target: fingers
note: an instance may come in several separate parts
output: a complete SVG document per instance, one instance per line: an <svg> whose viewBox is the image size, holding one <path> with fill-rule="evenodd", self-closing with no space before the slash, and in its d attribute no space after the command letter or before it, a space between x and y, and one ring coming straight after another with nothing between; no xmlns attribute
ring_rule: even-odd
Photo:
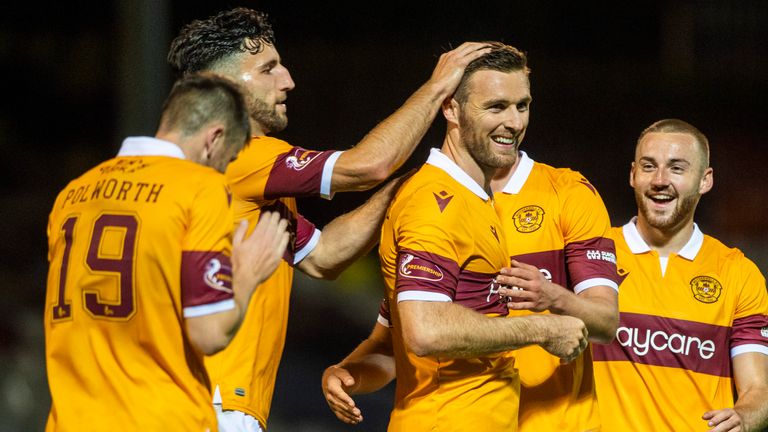
<svg viewBox="0 0 768 432"><path fill-rule="evenodd" d="M236 246L242 243L247 231L248 227L248 220L241 220L238 225L233 236L233 245Z"/></svg>
<svg viewBox="0 0 768 432"><path fill-rule="evenodd" d="M702 419L708 420L707 425L713 429L709 430L713 432L732 431L737 431L741 430L742 423L741 418L736 411L730 408L717 410L709 411L702 415Z"/></svg>
<svg viewBox="0 0 768 432"><path fill-rule="evenodd" d="M334 371L334 375L328 376L324 383L324 393L327 403L338 419L347 424L356 424L362 421L363 419L360 409L356 407L353 399L343 390L341 377L337 376Z"/></svg>
<svg viewBox="0 0 768 432"><path fill-rule="evenodd" d="M535 271L539 274L539 269L535 266L518 261L513 259L511 262L511 268L525 269L529 271Z"/></svg>

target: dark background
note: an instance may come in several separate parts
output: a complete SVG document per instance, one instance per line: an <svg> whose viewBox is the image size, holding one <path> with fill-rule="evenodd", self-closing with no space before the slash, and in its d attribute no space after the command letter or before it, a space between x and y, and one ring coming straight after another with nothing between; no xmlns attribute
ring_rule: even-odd
<svg viewBox="0 0 768 432"><path fill-rule="evenodd" d="M68 180L116 152L124 135L154 134L159 107L173 80L164 60L170 40L184 23L233 6L246 5L268 12L273 20L279 50L298 87L288 96L289 127L277 136L309 149L348 148L401 104L428 77L442 52L467 40L502 40L529 53L533 99L530 126L523 147L535 160L579 170L600 190L616 226L625 222L636 211L627 179L635 138L644 127L661 118L678 117L695 124L710 138L716 187L703 200L696 218L703 231L745 251L765 273L768 268L765 168L768 162L765 99L768 89L768 3L761 0L618 2L535 2L493 1L421 3L361 2L344 8L336 2L244 1L76 1L5 2L0 11L0 60L4 77L0 82L1 208L0 267L0 432L42 430L50 401L45 381L42 320L47 263L45 229L48 210L55 196ZM274 401L269 431L385 430L393 390L358 398L367 420L357 428L341 426L327 409L318 385L323 368L347 354L372 328L381 288L375 255L367 256L334 282L316 282L297 275L287 344ZM362 203L370 194L338 194L331 203L318 199L300 200L300 211L319 226ZM440 146L444 124L440 117L405 168L423 163L430 146Z"/></svg>

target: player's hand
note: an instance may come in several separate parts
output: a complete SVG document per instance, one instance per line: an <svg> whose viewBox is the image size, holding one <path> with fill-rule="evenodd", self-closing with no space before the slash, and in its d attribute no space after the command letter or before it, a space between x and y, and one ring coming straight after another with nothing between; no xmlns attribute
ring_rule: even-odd
<svg viewBox="0 0 768 432"><path fill-rule="evenodd" d="M706 420L709 427L712 427L707 432L740 432L744 430L744 426L743 421L739 413L730 407L725 409L714 410L706 412L702 415L702 419Z"/></svg>
<svg viewBox="0 0 768 432"><path fill-rule="evenodd" d="M539 312L551 309L556 305L561 295L567 294L564 288L547 280L537 267L514 260L512 260L511 267L502 268L496 280L501 286L498 293L506 303L508 308L514 310L530 310Z"/></svg>
<svg viewBox="0 0 768 432"><path fill-rule="evenodd" d="M356 407L353 399L349 395L347 391L355 386L355 381L351 374L345 369L339 366L334 365L327 368L324 372L322 378L322 388L324 396L330 408L339 420L345 423L354 425L362 422L363 418L360 409Z"/></svg>
<svg viewBox="0 0 768 432"><path fill-rule="evenodd" d="M458 47L441 55L430 79L430 83L438 86L446 97L451 95L456 89L464 73L465 68L469 63L487 53L491 51L487 44L475 42L466 42Z"/></svg>
<svg viewBox="0 0 768 432"><path fill-rule="evenodd" d="M543 314L541 315L532 315L529 319L541 320L543 325L547 331L547 339L539 345L551 354L560 358L562 363L566 363L572 361L578 357L586 348L588 344L588 331L583 321L578 318L562 315Z"/></svg>
<svg viewBox="0 0 768 432"><path fill-rule="evenodd" d="M275 212L263 212L251 235L246 235L248 227L248 222L244 220L240 222L233 236L232 264L234 277L245 287L253 289L269 277L278 266L286 249L290 237L287 231L288 221Z"/></svg>

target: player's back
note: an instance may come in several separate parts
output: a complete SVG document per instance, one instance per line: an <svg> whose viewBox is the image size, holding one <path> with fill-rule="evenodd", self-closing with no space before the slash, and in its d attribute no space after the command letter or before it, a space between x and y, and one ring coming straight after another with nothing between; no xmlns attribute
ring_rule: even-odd
<svg viewBox="0 0 768 432"><path fill-rule="evenodd" d="M184 308L207 307L211 302L181 289L183 279L195 274L184 270L188 263L196 261L209 266L205 283L218 286L222 261L216 254L229 251L228 233L232 222L223 176L212 169L177 158L161 156L116 157L100 164L69 184L57 197L49 219L49 268L45 315L47 367L53 404L47 428L56 430L215 430L215 417L210 406L210 394L201 355L190 344L185 335ZM209 226L208 230L190 231L192 226ZM218 210L201 212L203 208Z"/></svg>

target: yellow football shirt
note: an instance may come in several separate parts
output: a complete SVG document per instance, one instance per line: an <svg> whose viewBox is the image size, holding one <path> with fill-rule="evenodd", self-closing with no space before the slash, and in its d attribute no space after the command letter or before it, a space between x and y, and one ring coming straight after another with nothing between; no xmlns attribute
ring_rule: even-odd
<svg viewBox="0 0 768 432"><path fill-rule="evenodd" d="M608 238L611 223L604 203L595 188L579 173L568 169L556 168L533 161L525 152L521 152L519 165L502 191L494 194L495 206L506 234L506 244L511 258L538 267L547 279L577 293L595 286L608 286L618 289L614 241ZM520 375L521 385L519 424L521 432L532 432L561 430L576 431L597 430L600 425L589 349L574 361L564 365L537 344L513 352ZM510 316L525 315L532 313L528 311L510 311Z"/></svg>
<svg viewBox="0 0 768 432"><path fill-rule="evenodd" d="M678 253L670 255L663 267L657 252L650 249L640 236L633 220L623 227L611 230L617 247L619 272L624 278L619 299L620 323L616 339L609 345L593 344L595 376L604 431L651 430L704 431L709 429L701 416L706 411L730 407L734 404L731 358L745 352L757 352L768 355L768 296L764 277L753 263L737 249L727 247L712 237L705 235L695 226L691 239Z"/></svg>
<svg viewBox="0 0 768 432"><path fill-rule="evenodd" d="M224 176L214 170L186 160L180 148L171 143L151 138L128 138L117 157L104 162L69 183L58 196L48 219L49 268L44 319L48 381L53 400L46 430L67 431L136 431L141 430L198 431L216 430L216 416L210 404L209 385L201 354L193 349L185 334L184 318L233 309L230 262L232 215Z"/></svg>
<svg viewBox="0 0 768 432"><path fill-rule="evenodd" d="M506 315L507 309L500 301L493 280L499 269L509 263L500 221L493 208L493 202L486 192L453 162L434 148L427 163L402 186L390 206L383 226L379 252L391 315L392 334L397 373L396 397L389 425L389 431L419 431L516 430L519 383L513 358L503 354L467 359L454 359L431 356L417 357L404 346L401 332L398 301L451 301L490 316Z"/></svg>
<svg viewBox="0 0 768 432"><path fill-rule="evenodd" d="M253 295L241 327L227 348L213 356L207 357L205 364L210 374L215 393L214 402L222 404L223 409L241 411L253 416L266 428L278 369L284 346L289 312L289 302L294 266L313 250L319 239L320 231L298 213L295 197L315 195L330 198L330 182L334 164L341 152L333 151L309 151L270 137L255 137L228 167L225 176L232 191L235 220L248 219L252 225L263 211L276 211L289 221L290 243L283 260L270 278L257 288Z"/></svg>

